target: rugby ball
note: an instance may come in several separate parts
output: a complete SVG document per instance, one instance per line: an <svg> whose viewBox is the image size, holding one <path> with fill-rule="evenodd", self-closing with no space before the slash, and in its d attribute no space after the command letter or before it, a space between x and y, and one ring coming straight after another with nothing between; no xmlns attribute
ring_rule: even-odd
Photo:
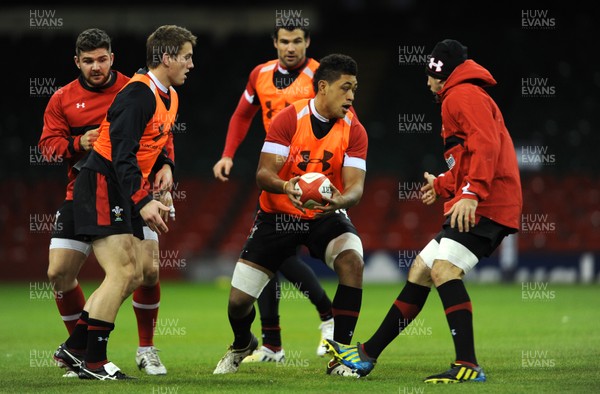
<svg viewBox="0 0 600 394"><path fill-rule="evenodd" d="M295 190L300 191L302 194L299 198L302 203L304 208L311 209L316 205L326 205L327 203L323 201L323 197L331 198L332 196L331 182L326 176L320 173L310 172L301 176L295 186Z"/></svg>

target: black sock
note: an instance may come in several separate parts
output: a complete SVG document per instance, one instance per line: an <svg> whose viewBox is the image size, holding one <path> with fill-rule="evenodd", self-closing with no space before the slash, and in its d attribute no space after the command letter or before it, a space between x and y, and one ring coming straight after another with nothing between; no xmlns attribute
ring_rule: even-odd
<svg viewBox="0 0 600 394"><path fill-rule="evenodd" d="M334 317L333 316L332 305L331 300L330 300L325 292L323 292L323 296L321 300L314 304L319 312L319 314L321 321L325 321L329 320Z"/></svg>
<svg viewBox="0 0 600 394"><path fill-rule="evenodd" d="M425 303L430 291L429 287L416 284L407 281L397 298L377 330L369 340L363 344L363 351L370 357L376 359L381 353L400 333L419 313Z"/></svg>
<svg viewBox="0 0 600 394"><path fill-rule="evenodd" d="M462 280L458 279L454 279L440 285L437 289L444 307L447 319L454 343L456 354L456 362L477 365L474 346L474 342L472 312L472 307L470 299Z"/></svg>
<svg viewBox="0 0 600 394"><path fill-rule="evenodd" d="M281 334L281 329L278 324L274 325L270 325L263 319L261 319L262 327L262 341L264 346L275 352L280 351L282 347Z"/></svg>
<svg viewBox="0 0 600 394"><path fill-rule="evenodd" d="M351 343L361 306L362 298L362 289L339 284L333 302L332 307L334 319L334 341L344 344L349 344Z"/></svg>
<svg viewBox="0 0 600 394"><path fill-rule="evenodd" d="M255 318L256 312L253 305L250 313L246 316L240 319L234 319L229 314L229 319L234 335L234 341L232 345L234 349L241 349L246 348L249 344L252 337L251 326Z"/></svg>
<svg viewBox="0 0 600 394"><path fill-rule="evenodd" d="M88 327L89 315L87 311L83 310L81 313L79 318L73 331L69 337L65 342L68 349L75 351L76 353L83 354L85 353L88 341Z"/></svg>
<svg viewBox="0 0 600 394"><path fill-rule="evenodd" d="M260 315L263 345L274 351L279 351L282 345L281 338L281 330L279 324L280 320L279 319L278 308L280 296L279 291L279 282L276 274L268 283L260 295L257 300Z"/></svg>
<svg viewBox="0 0 600 394"><path fill-rule="evenodd" d="M322 321L332 318L331 302L317 277L312 269L298 256L294 255L286 259L278 270L303 294L308 297L311 302L317 309L320 315Z"/></svg>
<svg viewBox="0 0 600 394"><path fill-rule="evenodd" d="M88 321L88 334L87 351L85 357L87 367L91 369L97 369L108 362L107 355L107 346L110 333L115 327L114 323L104 321L90 318Z"/></svg>

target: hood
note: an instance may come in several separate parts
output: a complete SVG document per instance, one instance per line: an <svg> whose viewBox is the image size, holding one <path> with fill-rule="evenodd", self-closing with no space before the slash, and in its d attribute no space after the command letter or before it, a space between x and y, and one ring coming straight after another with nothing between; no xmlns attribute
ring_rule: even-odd
<svg viewBox="0 0 600 394"><path fill-rule="evenodd" d="M446 81L443 89L438 92L440 99L443 99L444 97L452 87L465 83L471 83L483 87L496 85L497 83L489 71L471 59L468 59L454 69Z"/></svg>

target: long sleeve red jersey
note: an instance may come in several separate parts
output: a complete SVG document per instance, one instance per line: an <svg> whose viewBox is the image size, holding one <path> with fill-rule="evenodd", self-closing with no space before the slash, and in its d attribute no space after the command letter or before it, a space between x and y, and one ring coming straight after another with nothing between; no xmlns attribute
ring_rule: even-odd
<svg viewBox="0 0 600 394"><path fill-rule="evenodd" d="M42 133L38 145L41 153L46 160L53 161L60 159L68 164L68 183L66 193L66 200L73 200L73 185L78 171L72 167L88 153L80 145L81 136L89 130L97 128L105 117L107 111L115 96L128 81L128 77L116 71L112 71L112 78L109 84L100 88L92 88L85 84L82 76L66 85L54 93L50 99L44 113L44 123Z"/></svg>

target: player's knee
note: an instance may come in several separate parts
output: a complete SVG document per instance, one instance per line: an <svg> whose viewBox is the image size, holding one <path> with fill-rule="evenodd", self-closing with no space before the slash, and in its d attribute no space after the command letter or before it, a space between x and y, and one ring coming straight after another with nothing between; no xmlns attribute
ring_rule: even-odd
<svg viewBox="0 0 600 394"><path fill-rule="evenodd" d="M158 282L159 278L159 269L158 265L153 264L149 266L144 266L143 273L143 278L142 285L145 286L153 286Z"/></svg>
<svg viewBox="0 0 600 394"><path fill-rule="evenodd" d="M48 279L50 283L54 284L54 289L58 291L64 291L69 290L69 285L74 284L76 280L76 273L69 269L68 265L51 263L48 268L47 273Z"/></svg>
<svg viewBox="0 0 600 394"><path fill-rule="evenodd" d="M230 317L236 318L240 318L246 316L250 311L253 305L256 298L253 297L236 288L232 288L229 299L228 306L228 313Z"/></svg>
<svg viewBox="0 0 600 394"><path fill-rule="evenodd" d="M141 252L138 258L142 267L143 273L143 286L153 286L157 283L159 278L160 258L160 254L157 241L146 239L140 243ZM153 235L154 233L146 227L144 227L144 233L147 238L148 236L145 232L150 231Z"/></svg>
<svg viewBox="0 0 600 394"><path fill-rule="evenodd" d="M248 309L250 304L238 298L231 298L229 299L228 308L228 312L230 316L234 317L238 317L241 315L243 316Z"/></svg>
<svg viewBox="0 0 600 394"><path fill-rule="evenodd" d="M231 317L238 319L247 316L251 310L254 303L270 280L269 275L257 266L250 263L239 261L236 265L232 276L231 287L228 306L228 312Z"/></svg>
<svg viewBox="0 0 600 394"><path fill-rule="evenodd" d="M65 272L62 270L54 266L49 266L47 272L48 280L52 283L56 284L62 282L62 281L65 276Z"/></svg>
<svg viewBox="0 0 600 394"><path fill-rule="evenodd" d="M438 262L440 260L436 260L433 265L432 269L431 270L431 277L433 282L436 286L436 287L441 284L442 284L445 277L444 266Z"/></svg>
<svg viewBox="0 0 600 394"><path fill-rule="evenodd" d="M433 284L437 287L451 280L456 279L462 279L461 270L448 261L446 260L435 260L432 267L431 272L431 277Z"/></svg>
<svg viewBox="0 0 600 394"><path fill-rule="evenodd" d="M418 255L411 266L407 276L409 282L417 284L430 287L433 283L431 276L431 270L426 264L420 255Z"/></svg>
<svg viewBox="0 0 600 394"><path fill-rule="evenodd" d="M364 265L362 257L356 250L351 249L341 252L334 261L334 268L340 280L340 283L357 287L362 285L362 280Z"/></svg>
<svg viewBox="0 0 600 394"><path fill-rule="evenodd" d="M134 266L132 267L132 269L127 270L126 276L124 278L125 281L124 286L124 296L127 297L132 294L134 290L141 286L143 282L143 277L142 273L136 271Z"/></svg>
<svg viewBox="0 0 600 394"><path fill-rule="evenodd" d="M342 252L338 255L334 263L334 266L339 265L343 269L350 272L362 273L364 267L364 263L362 257L356 250L350 249Z"/></svg>

